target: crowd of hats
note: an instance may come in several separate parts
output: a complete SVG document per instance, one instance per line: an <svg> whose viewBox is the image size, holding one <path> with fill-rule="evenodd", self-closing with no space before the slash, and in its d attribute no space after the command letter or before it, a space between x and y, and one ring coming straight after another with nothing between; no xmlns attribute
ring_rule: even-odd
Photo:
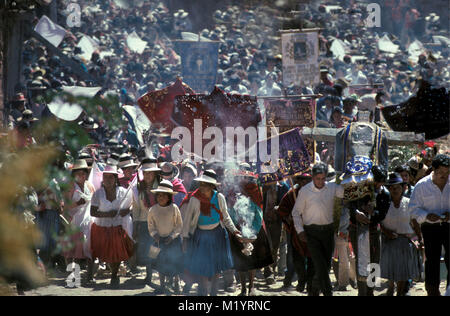
<svg viewBox="0 0 450 316"><path fill-rule="evenodd" d="M116 93L124 103L134 103L138 97L150 90L164 88L181 74L180 60L174 53L172 40L181 39L181 32L193 31L194 13L180 9L171 13L161 1L145 1L123 7L106 0L91 2L79 0L82 11L81 27L72 29L58 48L79 64L98 81L82 80L55 55L32 38L25 42L23 56L23 83L18 89L58 89L62 86L71 85L85 86L100 85L104 87L103 93ZM320 72L326 72L334 83L344 87L350 83L361 83L380 82L389 90L388 101L395 103L406 96L401 94L407 90L412 91L416 77L448 81L449 73L445 67L439 67L425 55L417 68L409 65L406 47L400 40L402 25L398 28L368 28L356 21L360 20L364 12L364 2L344 7L343 9L334 14L329 13L324 5L316 4L309 5L299 19L302 25L322 27L321 42L323 63ZM280 18L284 10L275 3L270 6L224 4L223 8L212 13L214 24L199 33L205 38L220 41L217 86L229 91L256 93L270 76L276 85L285 89L287 93L294 93L295 86L283 87L279 31L284 26ZM77 44L85 34L99 41L100 49L93 53L90 60L84 60ZM433 13L426 17L427 31L417 38L425 42L432 42L432 35L442 34L442 30L435 26L440 23L438 14ZM398 54L382 54L377 50L376 41L387 32L394 44L401 45ZM352 53L341 60L333 57L329 49L332 42L335 38L347 41ZM127 46L126 39L134 30L142 40L147 41L147 46L142 54L135 53ZM64 7L65 2L61 1L58 19L59 25L64 25L69 13ZM321 87L307 87L326 95L337 93L332 89ZM352 62L352 55L364 55L363 63ZM440 57L445 61L449 52L444 46ZM243 90L237 91L237 84L244 86ZM258 89L252 89L253 82Z"/></svg>
<svg viewBox="0 0 450 316"><path fill-rule="evenodd" d="M348 1L341 2L342 10L331 14L321 3L307 5L301 14L291 16L297 27L320 27L321 66L320 71L334 86L323 84L316 87L283 86L279 30L285 26L281 16L285 16L285 8L277 6L279 1L262 5L257 3L249 4L224 3L223 7L212 13L213 24L199 33L207 39L220 41L217 86L230 92L235 91L238 84L246 93L255 94L264 87L269 78L288 94L321 93L327 98L338 98L343 101L334 110L341 112L341 104L360 102L357 95L340 96L341 92L350 85L356 83L381 83L386 94L385 100L392 103L403 101L415 87L417 78L423 78L448 87L450 77L447 65L448 49L443 43L432 56L422 53L416 65L409 64L407 48L401 38L402 24L397 28L369 28L358 22L365 11L365 4L358 2L351 6ZM44 91L58 90L63 86L102 86L101 94L117 94L122 104L135 104L137 99L148 91L162 88L173 82L181 73L181 61L174 51L173 40L182 39L181 33L194 31L195 13L180 9L171 12L162 1L139 1L139 6L132 3L126 8L122 8L113 1L105 0L95 1L79 0L78 3L82 9L81 27L73 28L58 47L65 55L81 65L96 81L82 79L56 55L34 39L26 39L23 47L21 83L16 87L16 102L28 104L25 110L15 116L17 121L33 122L41 118L42 108L34 106L42 101L37 97ZM118 161L117 155L128 152L137 158L143 152L119 143L110 134L100 139L102 147L95 153L98 157ZM423 43L433 42L433 35L445 36L445 31L440 25L441 21L435 12L425 17L425 32L414 34ZM84 59L77 44L85 34L99 41L100 49L94 52L89 60ZM386 34L401 49L395 54L384 54L377 50L377 40ZM334 57L330 50L330 45L336 38L345 41L352 50L341 59ZM127 46L126 37L134 31L147 45L142 54L135 53ZM79 125L96 133L101 133L100 123L95 117L86 119ZM68 14L67 7L68 1L59 1L58 24L65 26ZM358 55L363 57L358 63L352 60ZM37 14L33 24L39 20Z"/></svg>

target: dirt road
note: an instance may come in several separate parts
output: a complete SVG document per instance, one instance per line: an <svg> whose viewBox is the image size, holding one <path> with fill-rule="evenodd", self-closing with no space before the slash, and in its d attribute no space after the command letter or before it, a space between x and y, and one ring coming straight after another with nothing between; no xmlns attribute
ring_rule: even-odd
<svg viewBox="0 0 450 316"><path fill-rule="evenodd" d="M140 274L132 276L120 276L120 285L118 289L111 289L109 285L110 279L109 271L103 270L99 270L94 284L86 284L84 281L85 272L81 272L82 281L80 287L73 287L67 286L66 279L70 272L51 272L48 281L48 285L29 291L24 292L28 296L157 296L180 295L174 293L173 289L169 287L167 293L163 294L155 294L155 290L159 285L159 279L157 271L153 273L153 286L145 285L144 280L145 274L144 269L140 269ZM293 286L288 289L283 288L283 277L276 277L276 284L267 285L265 280L260 276L255 279L256 291L256 296L307 296L307 292L300 293L296 291L295 286L297 282L293 282ZM412 296L425 296L426 293L423 282L414 283L412 288L408 293ZM357 296L357 290L348 285L347 291L334 291L333 296ZM236 286L236 290L232 293L224 291L221 280L220 279L218 296L237 296L240 292L240 285ZM375 288L374 296L385 296L387 289L387 281L382 279L379 287ZM195 296L197 292L195 284L189 294L191 296ZM441 282L441 293L445 294L445 282ZM330 273L330 277L334 285L336 279L333 273ZM183 281L180 281L182 287L184 285Z"/></svg>

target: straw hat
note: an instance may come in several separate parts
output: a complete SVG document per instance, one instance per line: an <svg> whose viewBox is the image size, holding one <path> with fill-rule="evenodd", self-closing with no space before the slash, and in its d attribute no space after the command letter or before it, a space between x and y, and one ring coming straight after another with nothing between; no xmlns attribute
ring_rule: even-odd
<svg viewBox="0 0 450 316"><path fill-rule="evenodd" d="M173 179L178 177L180 173L178 168L176 166L169 162L164 162L160 165L161 171L161 175L164 176L169 176ZM166 170L168 171L165 171Z"/></svg>
<svg viewBox="0 0 450 316"><path fill-rule="evenodd" d="M138 166L138 164L134 162L133 158L130 155L126 154L122 154L119 159L118 166L118 167L122 169L130 167L134 167Z"/></svg>
<svg viewBox="0 0 450 316"><path fill-rule="evenodd" d="M191 163L186 160L182 162L181 168L181 172L182 172L186 169L191 170L195 177L199 176L198 175L197 168Z"/></svg>
<svg viewBox="0 0 450 316"><path fill-rule="evenodd" d="M99 127L97 123L95 123L94 119L90 117L89 117L84 120L78 123L81 127L89 129L97 129Z"/></svg>
<svg viewBox="0 0 450 316"><path fill-rule="evenodd" d="M109 165L116 165L117 167L119 159L120 158L118 154L114 153L112 153L109 158L108 158L106 163Z"/></svg>
<svg viewBox="0 0 450 316"><path fill-rule="evenodd" d="M219 185L220 183L217 182L217 175L214 170L210 169L209 169L205 171L204 171L200 177L194 179L194 181L207 183L215 185Z"/></svg>
<svg viewBox="0 0 450 316"><path fill-rule="evenodd" d="M162 170L158 167L157 160L154 158L144 158L142 161L141 169L143 172L148 171L152 171L157 172L155 171L160 171Z"/></svg>
<svg viewBox="0 0 450 316"><path fill-rule="evenodd" d="M177 194L178 193L173 191L173 186L171 182L167 180L162 180L159 184L156 190L151 190L152 193L167 193L173 195Z"/></svg>
<svg viewBox="0 0 450 316"><path fill-rule="evenodd" d="M73 171L86 169L86 170L90 169L90 168L87 163L86 160L82 159L79 159L75 161L71 169L69 170Z"/></svg>
<svg viewBox="0 0 450 316"><path fill-rule="evenodd" d="M350 84L350 80L348 80L344 78L339 78L335 80L335 84L338 84L344 87L345 88L347 88Z"/></svg>
<svg viewBox="0 0 450 316"><path fill-rule="evenodd" d="M19 122L22 121L22 120L30 122L37 121L39 121L39 119L33 116L33 112L31 110L27 109L22 112L22 116L16 120Z"/></svg>
<svg viewBox="0 0 450 316"><path fill-rule="evenodd" d="M181 9L179 10L175 13L172 15L176 18L180 18L181 19L185 18L190 14L182 9Z"/></svg>
<svg viewBox="0 0 450 316"><path fill-rule="evenodd" d="M331 181L335 179L336 177L336 172L334 168L330 165L328 165L328 169L327 178L326 176L327 181Z"/></svg>
<svg viewBox="0 0 450 316"><path fill-rule="evenodd" d="M20 93L17 93L14 97L13 101L16 102L26 102L26 98L25 98L24 94L19 92Z"/></svg>
<svg viewBox="0 0 450 316"><path fill-rule="evenodd" d="M117 166L111 165L106 165L104 171L103 169L103 174L113 174L118 175Z"/></svg>

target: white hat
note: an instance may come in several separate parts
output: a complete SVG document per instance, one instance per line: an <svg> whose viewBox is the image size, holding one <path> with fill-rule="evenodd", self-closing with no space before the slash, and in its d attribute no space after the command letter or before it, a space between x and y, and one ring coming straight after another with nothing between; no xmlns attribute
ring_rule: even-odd
<svg viewBox="0 0 450 316"><path fill-rule="evenodd" d="M192 171L195 177L199 176L198 175L197 168L191 163L186 160L184 161L183 162L181 166L181 171L183 172L184 169L188 169Z"/></svg>
<svg viewBox="0 0 450 316"><path fill-rule="evenodd" d="M158 167L157 160L154 158L144 158L142 161L142 165L141 169L143 172L148 171L160 171L162 170Z"/></svg>
<svg viewBox="0 0 450 316"><path fill-rule="evenodd" d="M177 194L178 193L173 191L173 186L171 182L167 180L162 180L158 185L157 189L153 190L150 191L153 193L167 193L173 195Z"/></svg>
<svg viewBox="0 0 450 316"><path fill-rule="evenodd" d="M169 176L173 179L178 177L180 172L179 173L179 169L176 166L169 162L162 162L164 163L160 164L161 171L161 175L164 176ZM164 169L168 170L170 167L170 171L165 172Z"/></svg>
<svg viewBox="0 0 450 316"><path fill-rule="evenodd" d="M217 182L217 176L214 170L210 169L209 169L205 171L204 171L200 177L194 179L194 181L203 182L215 185L219 185L220 183Z"/></svg>
<svg viewBox="0 0 450 316"><path fill-rule="evenodd" d="M120 156L118 164L118 167L122 169L134 166L138 166L138 164L134 162L134 161L131 156L127 154L124 154Z"/></svg>
<svg viewBox="0 0 450 316"><path fill-rule="evenodd" d="M107 173L108 174L114 174L118 175L117 166L111 165L106 165L104 171L103 169L103 174Z"/></svg>
<svg viewBox="0 0 450 316"><path fill-rule="evenodd" d="M182 9L181 9L179 10L175 13L173 14L175 18L181 18L181 19L186 17L190 14Z"/></svg>
<svg viewBox="0 0 450 316"><path fill-rule="evenodd" d="M90 169L90 168L87 163L85 159L80 159L76 160L70 170L74 171L77 170L82 170L86 169L86 170Z"/></svg>

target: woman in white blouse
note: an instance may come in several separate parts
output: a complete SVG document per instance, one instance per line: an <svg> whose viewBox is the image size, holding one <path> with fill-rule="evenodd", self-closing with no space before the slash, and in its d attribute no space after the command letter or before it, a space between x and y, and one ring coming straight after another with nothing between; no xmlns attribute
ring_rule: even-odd
<svg viewBox="0 0 450 316"><path fill-rule="evenodd" d="M412 220L411 213L409 206L409 199L403 196L404 187L404 183L401 177L398 173L392 173L389 177L388 181L385 185L389 190L391 197L390 207L385 218L381 223L381 227L385 237L382 249L380 264L382 278L387 278L390 282L390 290L388 290L388 295L393 295L393 282L397 282L397 296L404 296L407 291L407 283L409 279L419 278L421 271L421 267L419 263L419 256L417 248L422 246L422 240L420 227L415 220ZM412 240L418 237L418 243Z"/></svg>
<svg viewBox="0 0 450 316"><path fill-rule="evenodd" d="M132 220L130 214L131 210L132 196L131 191L119 186L117 168L108 164L103 172L103 178L102 187L94 193L91 202L91 216L95 218L94 222L91 229L91 241L92 257L109 264L112 273L111 282L111 287L117 288L120 283L120 279L117 275L121 261L125 261L129 259L133 253L133 249L134 243L130 236L132 236Z"/></svg>
<svg viewBox="0 0 450 316"><path fill-rule="evenodd" d="M71 202L65 205L65 214L68 218L71 225L75 232L71 237L72 246L64 255L66 259L78 262L84 259L87 259L88 269L88 282L93 282L93 261L91 260L90 239L90 231L93 220L90 215L90 200L95 190L94 186L88 181L89 169L87 162L82 159L76 161L71 169L73 180L70 190L66 194L66 200Z"/></svg>

